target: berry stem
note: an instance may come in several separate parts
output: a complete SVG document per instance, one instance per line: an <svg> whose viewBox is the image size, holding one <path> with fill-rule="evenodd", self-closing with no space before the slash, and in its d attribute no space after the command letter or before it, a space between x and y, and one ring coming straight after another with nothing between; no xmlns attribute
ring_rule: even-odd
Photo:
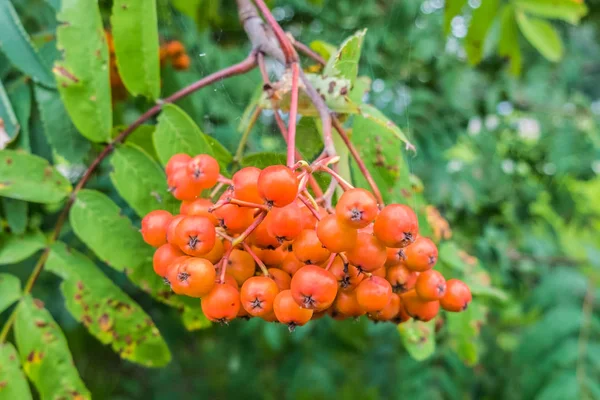
<svg viewBox="0 0 600 400"><path fill-rule="evenodd" d="M266 277L270 277L268 270L265 265L260 259L254 252L249 245L247 245L244 241L243 245L244 249L248 252L259 266L262 272Z"/></svg>
<svg viewBox="0 0 600 400"><path fill-rule="evenodd" d="M355 188L354 187L354 186L348 182L335 171L331 168L325 165L321 165L320 164L319 169L324 171L331 175L340 185L344 191Z"/></svg>
<svg viewBox="0 0 600 400"><path fill-rule="evenodd" d="M228 199L228 203L237 205L241 207L253 208L257 208L266 212L270 209L266 206L267 205L255 203L249 202L244 201L233 198Z"/></svg>
<svg viewBox="0 0 600 400"><path fill-rule="evenodd" d="M221 264L221 268L219 280L220 283L223 284L225 283L225 279L226 271L228 264L229 258L233 249L234 249L234 246L231 246L227 251L222 258L220 262Z"/></svg>
<svg viewBox="0 0 600 400"><path fill-rule="evenodd" d="M304 198L304 196L300 195L299 194L298 198L309 210L314 215L318 222L319 221L322 219L316 208L314 206L310 201Z"/></svg>
<svg viewBox="0 0 600 400"><path fill-rule="evenodd" d="M256 228L266 217L267 213L266 211L260 211L262 212L258 215L250 226L232 242L232 247L235 247L242 243Z"/></svg>
<svg viewBox="0 0 600 400"><path fill-rule="evenodd" d="M329 257L327 264L325 268L325 270L329 270L333 263L335 258L337 255L337 253L332 253Z"/></svg>
<svg viewBox="0 0 600 400"><path fill-rule="evenodd" d="M291 64L292 77L291 98L289 118L288 131L287 138L288 136L287 161L288 167L292 168L295 163L296 145L296 125L298 110L298 104L299 90L298 86L299 82L299 66L297 62Z"/></svg>
<svg viewBox="0 0 600 400"><path fill-rule="evenodd" d="M218 182L213 189L209 195L210 199L213 199L219 192L226 183L222 182Z"/></svg>
<svg viewBox="0 0 600 400"><path fill-rule="evenodd" d="M323 58L309 47L303 43L296 41L293 37L291 40L295 48L302 53L312 59L318 63L322 65L326 65L326 60Z"/></svg>
<svg viewBox="0 0 600 400"><path fill-rule="evenodd" d="M38 261L28 278L23 291L23 295L30 294L36 282L44 267L50 252L50 247L58 238L78 193L87 183L96 169L100 164L116 147L116 145L124 141L134 130L152 117L159 113L165 104L172 103L194 92L222 79L243 74L255 68L257 64L256 52L252 51L248 57L243 61L209 75L176 92L175 93L159 102L148 110L118 135L113 141L106 145L103 150L89 166L83 176L73 190L56 222L52 235L48 241L47 246ZM0 333L0 344L4 343L9 331L15 321L16 306Z"/></svg>

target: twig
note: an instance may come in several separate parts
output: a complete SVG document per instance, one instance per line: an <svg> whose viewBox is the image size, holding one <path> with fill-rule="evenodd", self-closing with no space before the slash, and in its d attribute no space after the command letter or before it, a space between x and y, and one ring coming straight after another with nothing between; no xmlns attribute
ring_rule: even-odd
<svg viewBox="0 0 600 400"><path fill-rule="evenodd" d="M295 164L296 144L296 125L298 109L298 104L299 90L298 86L299 82L299 66L297 62L291 64L292 76L291 98L288 128L287 153L287 166L291 168Z"/></svg>
<svg viewBox="0 0 600 400"><path fill-rule="evenodd" d="M258 8L275 35L277 39L285 57L286 64L289 65L297 60L297 55L289 39L270 11L268 7L263 0L254 0L254 2Z"/></svg>
<svg viewBox="0 0 600 400"><path fill-rule="evenodd" d="M250 226L232 242L232 247L235 247L244 242L244 241L256 228L259 224L263 222L268 212L264 211L260 211L262 212L258 215Z"/></svg>
<svg viewBox="0 0 600 400"><path fill-rule="evenodd" d="M315 52L309 47L302 43L297 41L292 37L291 40L295 48L304 54L318 63L322 65L325 65L326 63L325 59ZM288 37L290 36L289 34Z"/></svg>
<svg viewBox="0 0 600 400"><path fill-rule="evenodd" d="M256 254L247 243L243 242L243 246L247 253L248 252L259 266L261 270L266 277L270 277L268 270L263 262Z"/></svg>
<svg viewBox="0 0 600 400"><path fill-rule="evenodd" d="M224 255L222 259L221 260L221 267L220 276L219 280L221 284L225 284L225 280L226 270L229 262L229 258L235 246L231 246Z"/></svg>

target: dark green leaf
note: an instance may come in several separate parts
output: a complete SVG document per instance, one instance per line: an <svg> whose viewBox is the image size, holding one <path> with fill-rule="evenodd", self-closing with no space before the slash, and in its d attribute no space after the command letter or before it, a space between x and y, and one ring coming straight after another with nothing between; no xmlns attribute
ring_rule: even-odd
<svg viewBox="0 0 600 400"><path fill-rule="evenodd" d="M144 243L141 235L132 225L128 218L122 215L118 206L107 196L99 192L91 190L82 190L78 194L75 202L70 212L70 222L75 233L100 259L116 270L122 271L128 268L135 268L144 260L144 256L151 248Z"/></svg>
<svg viewBox="0 0 600 400"><path fill-rule="evenodd" d="M111 23L117 65L120 75L127 90L134 95L142 95L152 99L158 98L160 91L159 44L157 15L156 4L155 0L115 0L113 3Z"/></svg>
<svg viewBox="0 0 600 400"><path fill-rule="evenodd" d="M541 19L528 17L524 12L517 12L517 19L518 25L522 33L532 46L536 48L546 59L555 62L559 61L563 57L564 50L561 38L553 26L548 22Z"/></svg>
<svg viewBox="0 0 600 400"><path fill-rule="evenodd" d="M45 133L49 143L56 153L71 163L82 163L90 149L90 142L85 139L77 130L71 121L65 109L58 91L46 88L36 85L34 90Z"/></svg>
<svg viewBox="0 0 600 400"><path fill-rule="evenodd" d="M467 54L468 61L473 65L477 64L482 60L485 40L488 32L492 24L498 13L499 7L499 0L487 0L481 2L481 5L473 11L473 13L467 35L465 39L465 50Z"/></svg>
<svg viewBox="0 0 600 400"><path fill-rule="evenodd" d="M341 45L339 49L329 60L322 73L327 76L338 76L350 80L352 85L358 76L358 65L360 58L362 46L366 33L366 29L363 29L346 39Z"/></svg>
<svg viewBox="0 0 600 400"><path fill-rule="evenodd" d="M105 142L109 140L112 126L112 108L109 78L109 54L97 1L91 0L63 0L61 11L57 16L60 24L57 30L58 48L62 54L63 58L55 64L54 72L58 83L58 87L65 106L75 125L82 135L95 142Z"/></svg>
<svg viewBox="0 0 600 400"><path fill-rule="evenodd" d="M0 150L0 196L40 203L55 203L66 197L71 191L71 186L68 180L54 169L45 159L37 156L19 151L9 150Z"/></svg>
<svg viewBox="0 0 600 400"><path fill-rule="evenodd" d="M141 217L154 210L161 209L176 212L178 208L177 203L168 190L165 173L162 168L143 151L132 145L123 145L118 147L111 158L111 164L113 168L111 179L118 192L136 212Z"/></svg>
<svg viewBox="0 0 600 400"><path fill-rule="evenodd" d="M21 297L21 285L20 281L16 276L8 274L0 274L0 314L9 307ZM2 380L0 377L0 381Z"/></svg>
<svg viewBox="0 0 600 400"><path fill-rule="evenodd" d="M323 142L321 133L316 124L320 124L320 120L307 117L302 117L297 125L296 144L297 148L306 160L310 161L315 159L323 150Z"/></svg>
<svg viewBox="0 0 600 400"><path fill-rule="evenodd" d="M213 137L209 135L204 135L205 138L212 150L213 154L215 158L219 163L222 173L226 170L228 165L232 162L233 158L231 154L218 140Z"/></svg>
<svg viewBox="0 0 600 400"><path fill-rule="evenodd" d="M7 264L14 264L26 259L38 251L44 248L46 244L45 236L40 232L33 232L21 235L11 234L0 234L0 265Z"/></svg>
<svg viewBox="0 0 600 400"><path fill-rule="evenodd" d="M264 153L257 153L249 155L243 158L241 162L242 167L253 166L261 169L271 165L281 164L286 165L286 155L278 153L262 152Z"/></svg>
<svg viewBox="0 0 600 400"><path fill-rule="evenodd" d="M398 325L398 332L399 330L404 345L409 354L416 360L421 361L427 359L434 353L436 345L435 340L435 320L427 322L412 320L407 321Z"/></svg>
<svg viewBox="0 0 600 400"><path fill-rule="evenodd" d="M5 0L0 2L0 39L0 49L18 69L27 75L31 76L33 80L46 86L53 87L55 83L49 67L44 64L32 43L23 26L15 9L10 1Z"/></svg>
<svg viewBox="0 0 600 400"><path fill-rule="evenodd" d="M465 312L455 313L447 313L446 318L450 344L464 362L470 366L476 365L479 358L479 345L478 341L481 327L485 321L486 312L483 306L478 303L472 303Z"/></svg>
<svg viewBox="0 0 600 400"><path fill-rule="evenodd" d="M522 58L518 38L518 28L513 6L511 4L504 7L501 16L501 34L498 47L498 55L510 58L510 70L513 75L518 76L521 70Z"/></svg>
<svg viewBox="0 0 600 400"><path fill-rule="evenodd" d="M14 143L10 144L15 148L30 151L29 124L32 100L31 91L28 83L24 80L20 80L7 87L7 93L20 127L20 132Z"/></svg>
<svg viewBox="0 0 600 400"><path fill-rule="evenodd" d="M5 148L7 144L15 140L20 130L20 126L4 87L0 80L0 150Z"/></svg>
<svg viewBox="0 0 600 400"><path fill-rule="evenodd" d="M0 398L8 400L30 400L32 397L28 383L22 370L18 355L13 345L9 343L0 344Z"/></svg>
<svg viewBox="0 0 600 400"><path fill-rule="evenodd" d="M158 124L154 136L154 145L162 163L166 164L171 156L178 153L185 153L192 156L203 153L213 155L212 150L205 136L189 116L178 107L171 104L166 104L158 119Z"/></svg>
<svg viewBox="0 0 600 400"><path fill-rule="evenodd" d="M572 24L578 24L581 18L585 16L588 12L587 6L583 2L578 2L575 0L515 0L514 3L517 8L530 14L541 17L548 18L558 19L566 21Z"/></svg>
<svg viewBox="0 0 600 400"><path fill-rule="evenodd" d="M125 143L132 144L136 145L154 159L158 161L159 160L158 155L154 146L153 139L153 135L156 128L154 125L142 125L137 128L129 135L125 141Z"/></svg>
<svg viewBox="0 0 600 400"><path fill-rule="evenodd" d="M13 234L19 235L24 234L27 226L28 218L28 203L25 201L12 199L7 197L0 198L5 214L7 222Z"/></svg>
<svg viewBox="0 0 600 400"><path fill-rule="evenodd" d="M150 317L128 296L99 270L91 260L74 250L70 250L62 243L54 243L51 248L51 252L45 268L63 278L61 289L67 308L74 318L83 323L93 336L105 344L111 344L112 348L123 358L150 367L165 366L172 358L167 346Z"/></svg>
<svg viewBox="0 0 600 400"><path fill-rule="evenodd" d="M450 33L451 27L451 23L454 18L455 17L460 14L463 8L467 2L467 0L445 0L444 24L444 34L447 35Z"/></svg>
<svg viewBox="0 0 600 400"><path fill-rule="evenodd" d="M74 364L65 336L41 301L33 299L27 295L19 304L14 329L15 337L23 369L36 388L40 395L41 399L51 399L70 398L91 399L91 395L82 381Z"/></svg>

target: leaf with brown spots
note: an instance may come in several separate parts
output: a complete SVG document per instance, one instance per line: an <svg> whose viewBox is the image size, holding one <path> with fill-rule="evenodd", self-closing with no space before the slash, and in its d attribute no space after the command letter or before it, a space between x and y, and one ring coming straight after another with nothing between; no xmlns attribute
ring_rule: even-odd
<svg viewBox="0 0 600 400"><path fill-rule="evenodd" d="M9 343L0 344L0 399L31 400L32 396L26 379L17 356L17 353L13 345Z"/></svg>
<svg viewBox="0 0 600 400"><path fill-rule="evenodd" d="M92 398L81 380L74 364L65 336L46 309L37 307L31 297L27 295L18 306L14 328L15 338L23 369L43 399L72 398L71 393L78 392L86 399ZM2 361L0 368L4 365ZM16 399L22 397L12 397Z"/></svg>
<svg viewBox="0 0 600 400"><path fill-rule="evenodd" d="M65 299L66 307L73 317L83 323L91 334L103 343L108 344L122 357L148 367L157 367L165 365L170 361L171 355L167 346L154 324L142 308L101 272L99 268L88 258L74 250L70 250L61 242L52 245L51 252L45 268L62 278L61 290ZM83 286L78 284L84 282Z"/></svg>
<svg viewBox="0 0 600 400"><path fill-rule="evenodd" d="M435 319L428 322L424 322L411 319L408 321L398 325L398 330L401 336L403 345L411 356L416 360L421 361L430 357L435 351L436 346L435 337Z"/></svg>
<svg viewBox="0 0 600 400"><path fill-rule="evenodd" d="M335 54L329 60L323 71L323 75L328 76L333 76L348 79L353 86L358 74L358 69L362 46L367 29L364 29L357 32L345 40Z"/></svg>

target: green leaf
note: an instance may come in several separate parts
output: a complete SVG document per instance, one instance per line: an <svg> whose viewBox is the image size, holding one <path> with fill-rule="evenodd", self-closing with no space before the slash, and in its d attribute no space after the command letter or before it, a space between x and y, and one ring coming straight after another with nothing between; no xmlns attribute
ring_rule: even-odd
<svg viewBox="0 0 600 400"><path fill-rule="evenodd" d="M170 352L154 323L142 308L101 272L95 264L82 254L67 248L64 243L54 243L51 248L51 252L46 264L46 269L63 278L61 289L67 308L74 318L83 323L91 334L104 344L108 344L123 358L150 367L164 366L170 362L171 356Z"/></svg>
<svg viewBox="0 0 600 400"><path fill-rule="evenodd" d="M315 159L323 151L323 139L319 129L320 125L320 120L308 117L302 117L297 125L296 146L298 150L306 160L310 161Z"/></svg>
<svg viewBox="0 0 600 400"><path fill-rule="evenodd" d="M517 15L517 19L518 25L522 33L532 46L536 48L544 57L550 61L557 62L563 57L564 50L561 38L553 26L548 22L541 19L528 17L525 13L519 12Z"/></svg>
<svg viewBox="0 0 600 400"><path fill-rule="evenodd" d="M37 231L38 232L27 233L22 235L10 234L0 234L0 265L15 264L26 259L38 251L44 248L46 244L45 236L41 232Z"/></svg>
<svg viewBox="0 0 600 400"><path fill-rule="evenodd" d="M563 20L572 24L578 24L581 18L585 16L588 12L587 6L582 2L579 3L575 0L514 0L513 3L520 11L524 11L530 14L541 17Z"/></svg>
<svg viewBox="0 0 600 400"><path fill-rule="evenodd" d="M412 320L399 324L397 327L402 339L402 343L408 352L415 360L420 361L427 359L435 352L435 320L427 322Z"/></svg>
<svg viewBox="0 0 600 400"><path fill-rule="evenodd" d="M0 398L8 400L14 399L17 400L30 400L32 397L29 386L22 369L16 350L12 344L8 343L0 344Z"/></svg>
<svg viewBox="0 0 600 400"><path fill-rule="evenodd" d="M121 214L119 207L108 196L93 190L81 190L78 194L75 202L70 212L70 222L75 233L100 259L113 268L119 271L138 266L144 259L143 255L147 253L150 248L143 240L141 235L132 225L129 219Z"/></svg>
<svg viewBox="0 0 600 400"><path fill-rule="evenodd" d="M155 0L115 0L113 3L111 23L117 65L120 75L127 90L134 95L142 95L152 99L158 98L160 91L159 40L156 4Z"/></svg>
<svg viewBox="0 0 600 400"><path fill-rule="evenodd" d="M350 100L354 103L359 104L363 103L364 96L370 91L372 81L370 77L364 76L359 76L355 81L349 96Z"/></svg>
<svg viewBox="0 0 600 400"><path fill-rule="evenodd" d="M185 153L191 156L203 153L213 155L213 152L205 136L198 127L188 115L178 107L171 104L166 104L158 119L158 124L154 136L154 145L161 161L165 165L172 155L179 153Z"/></svg>
<svg viewBox="0 0 600 400"><path fill-rule="evenodd" d="M460 249L454 241L444 241L438 246L439 260L442 263L446 266L458 272L463 272L465 269L465 264L463 260L460 256Z"/></svg>
<svg viewBox="0 0 600 400"><path fill-rule="evenodd" d="M243 158L240 163L242 167L253 166L262 169L268 166L280 164L286 165L286 154L267 152L257 153L251 154Z"/></svg>
<svg viewBox="0 0 600 400"><path fill-rule="evenodd" d="M55 203L66 197L71 191L71 186L68 180L54 169L45 159L37 156L19 151L9 150L0 150L0 196L4 196L16 199L40 203Z"/></svg>
<svg viewBox="0 0 600 400"><path fill-rule="evenodd" d="M24 234L27 226L28 218L28 203L25 201L17 200L6 197L0 198L5 214L8 225L12 233L19 235Z"/></svg>
<svg viewBox="0 0 600 400"><path fill-rule="evenodd" d="M488 32L494 20L498 13L499 5L499 0L485 0L487 1L482 1L480 6L474 10L468 32L465 38L465 49L469 63L476 66L483 58L484 43Z"/></svg>
<svg viewBox="0 0 600 400"><path fill-rule="evenodd" d="M20 126L9 99L1 81L0 82L0 150L5 148L7 144L15 140L20 130Z"/></svg>
<svg viewBox="0 0 600 400"><path fill-rule="evenodd" d="M444 31L444 34L447 35L451 32L451 23L454 18L455 17L460 14L463 8L467 2L467 0L445 0L444 21L443 27Z"/></svg>
<svg viewBox="0 0 600 400"><path fill-rule="evenodd" d="M54 87L55 83L49 67L45 65L33 45L19 18L19 17L11 2L11 1L4 0L0 2L0 39L0 50L7 56L11 63L25 74L31 77L34 81L49 87Z"/></svg>
<svg viewBox="0 0 600 400"><path fill-rule="evenodd" d="M204 137L208 143L212 150L213 154L215 158L219 163L221 170L222 175L226 170L228 166L233 160L233 156L218 140L213 137L209 135L204 135Z"/></svg>
<svg viewBox="0 0 600 400"><path fill-rule="evenodd" d="M75 366L65 336L41 301L32 299L31 296L26 296L18 306L14 328L14 333L23 369L38 391L41 399L51 399L70 398L91 399L91 396L81 379Z"/></svg>
<svg viewBox="0 0 600 400"><path fill-rule="evenodd" d="M75 125L82 135L94 142L107 142L110 138L112 123L112 111L111 94L109 80L109 54L97 0L63 0L61 11L57 16L60 24L57 29L58 48L62 54L63 58L55 63L54 73L58 83L58 87L65 106Z"/></svg>
<svg viewBox="0 0 600 400"><path fill-rule="evenodd" d="M320 56L326 60L329 60L333 54L337 52L336 46L327 42L320 40L315 40L310 43L310 48L320 55Z"/></svg>
<svg viewBox="0 0 600 400"><path fill-rule="evenodd" d="M133 145L120 145L111 157L111 164L114 170L110 175L113 183L118 192L137 213L141 217L154 210L163 209L174 212L178 209L177 203L168 190L165 173L159 164L150 158L145 152Z"/></svg>
<svg viewBox="0 0 600 400"><path fill-rule="evenodd" d="M21 297L21 285L20 281L16 276L8 274L0 274L0 314L9 307ZM2 391L0 384L0 395ZM2 380L0 377L0 381Z"/></svg>
<svg viewBox="0 0 600 400"><path fill-rule="evenodd" d="M138 147L155 160L159 160L158 156L154 147L153 139L153 135L156 128L155 125L139 125L125 140L125 144L132 144ZM112 139L116 138L126 127L122 126L117 126L112 131Z"/></svg>
<svg viewBox="0 0 600 400"><path fill-rule="evenodd" d="M473 366L477 364L479 357L479 346L478 339L480 335L480 330L485 321L485 316L486 312L483 306L478 303L473 303L465 311L458 313L446 313L447 328L449 335L449 343L466 365Z"/></svg>
<svg viewBox="0 0 600 400"><path fill-rule="evenodd" d="M364 29L357 32L345 40L335 54L328 61L324 69L323 74L327 76L338 76L350 80L351 84L354 84L358 74L358 65L360 58L362 46L367 30Z"/></svg>
<svg viewBox="0 0 600 400"><path fill-rule="evenodd" d="M518 28L513 6L511 4L504 7L501 16L501 34L498 47L498 55L510 58L510 72L516 76L520 75L522 60L521 52L518 39Z"/></svg>
<svg viewBox="0 0 600 400"><path fill-rule="evenodd" d="M38 107L44 127L44 131L49 143L57 154L71 163L82 163L90 149L90 142L85 139L77 130L71 121L67 113L58 91L45 88L36 84L34 90Z"/></svg>
<svg viewBox="0 0 600 400"><path fill-rule="evenodd" d="M17 148L30 151L29 124L32 100L31 91L28 82L24 80L19 80L8 87L7 88L7 94L10 101L16 117L19 124L20 130L19 134L13 144Z"/></svg>
<svg viewBox="0 0 600 400"><path fill-rule="evenodd" d="M398 139L405 143L407 149L414 150L414 147L400 128L389 119L380 111L376 108L370 105L366 104L362 104L360 107L360 113L361 117L366 119L378 125L388 131L392 134Z"/></svg>

